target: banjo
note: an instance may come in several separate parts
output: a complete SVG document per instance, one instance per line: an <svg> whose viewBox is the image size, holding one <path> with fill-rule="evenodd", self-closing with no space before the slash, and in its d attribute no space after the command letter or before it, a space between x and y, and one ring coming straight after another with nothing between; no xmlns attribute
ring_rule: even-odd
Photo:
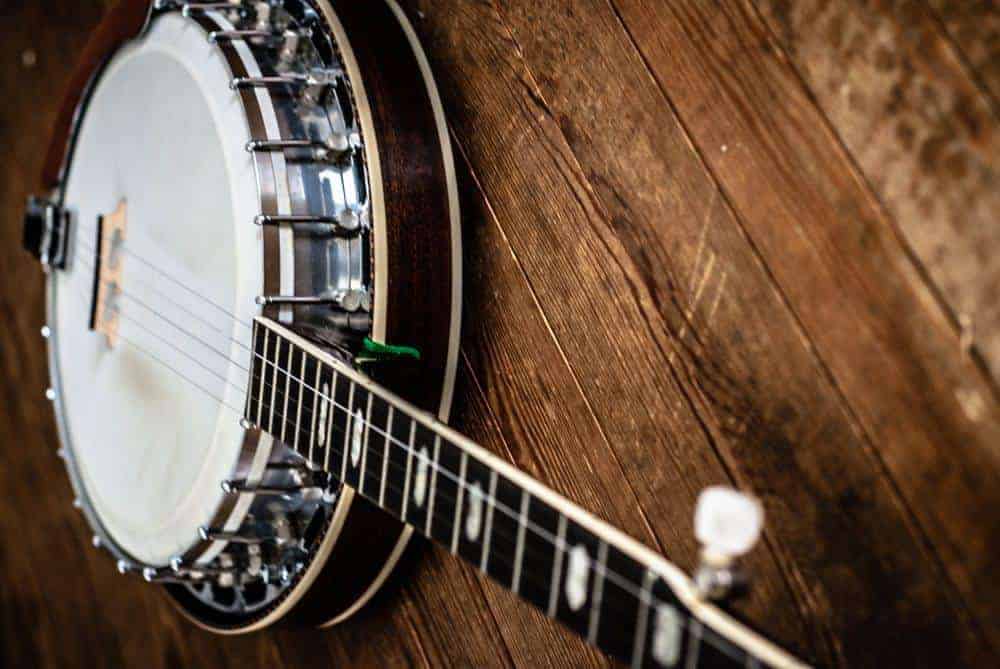
<svg viewBox="0 0 1000 669"><path fill-rule="evenodd" d="M294 0L195 2L124 0L112 10L87 47L58 120L43 177L46 196L28 200L23 239L47 272L47 337L53 400L66 469L96 546L111 554L120 571L160 585L190 621L221 634L247 633L280 622L324 627L342 622L363 607L386 580L415 533L436 542L605 652L632 666L805 666L719 608L746 583L737 560L754 546L764 521L759 501L726 487L703 492L694 519L704 561L693 577L447 426L458 356L462 278L459 200L448 130L432 74L411 25L394 0Z"/></svg>

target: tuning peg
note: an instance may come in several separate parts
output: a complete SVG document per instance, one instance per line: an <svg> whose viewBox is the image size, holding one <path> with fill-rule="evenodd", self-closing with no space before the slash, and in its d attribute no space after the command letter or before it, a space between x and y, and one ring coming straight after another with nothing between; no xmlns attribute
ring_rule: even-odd
<svg viewBox="0 0 1000 669"><path fill-rule="evenodd" d="M727 487L713 486L704 490L698 499L694 520L696 537L702 546L700 566L695 575L695 583L702 595L711 599L719 599L729 596L733 591L746 583L745 573L736 566L737 559L751 550L759 539L763 525L763 507L755 497Z"/></svg>

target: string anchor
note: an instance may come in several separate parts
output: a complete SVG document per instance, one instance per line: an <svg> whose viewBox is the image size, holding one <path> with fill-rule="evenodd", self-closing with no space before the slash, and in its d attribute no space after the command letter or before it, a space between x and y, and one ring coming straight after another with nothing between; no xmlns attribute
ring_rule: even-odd
<svg viewBox="0 0 1000 669"><path fill-rule="evenodd" d="M694 519L696 537L701 545L701 562L694 576L694 583L701 597L706 599L721 600L738 594L745 589L748 583L747 573L738 565L738 559L752 549L759 539L763 525L763 508L757 498L730 488L721 486L714 486L704 489L698 499Z"/></svg>

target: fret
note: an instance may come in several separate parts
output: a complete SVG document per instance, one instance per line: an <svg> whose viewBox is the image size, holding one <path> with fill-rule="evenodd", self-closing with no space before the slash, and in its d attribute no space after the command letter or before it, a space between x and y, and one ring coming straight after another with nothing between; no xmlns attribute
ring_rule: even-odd
<svg viewBox="0 0 1000 669"><path fill-rule="evenodd" d="M385 509L401 519L405 514L406 498L408 494L410 450L411 432L415 426L414 421L403 412L393 411L390 429L391 439L387 444L387 459L385 481Z"/></svg>
<svg viewBox="0 0 1000 669"><path fill-rule="evenodd" d="M414 421L415 425L413 443L412 464L410 468L408 506L404 521L412 525L424 533L428 522L428 507L432 498L430 491L430 486L433 475L432 467L434 446L436 435L423 423Z"/></svg>
<svg viewBox="0 0 1000 669"><path fill-rule="evenodd" d="M429 537L438 541L450 549L454 535L456 510L458 499L462 493L458 480L462 453L458 447L438 437L435 441L433 457L436 465L431 481L432 496L430 502L427 528L430 532Z"/></svg>
<svg viewBox="0 0 1000 669"><path fill-rule="evenodd" d="M601 542L597 560L598 567L594 573L595 587L592 603L593 609L592 613L597 619L596 624L592 616L589 635L593 643L610 653L624 660L632 660L635 650L637 634L636 629L641 626L642 598L641 591L649 578L648 586L652 587L652 575L647 573L645 567L612 544ZM645 594L648 603L649 590Z"/></svg>
<svg viewBox="0 0 1000 669"><path fill-rule="evenodd" d="M346 380L347 390L347 399L343 404L335 401L336 409L340 410L344 415L344 427L342 435L342 442L341 446L342 452L342 460L340 478L341 482L346 482L347 478L348 461L350 456L350 440L351 436L349 427L351 420L351 414L356 384L352 381ZM339 412L335 411L335 416Z"/></svg>
<svg viewBox="0 0 1000 669"><path fill-rule="evenodd" d="M489 529L487 534L488 548L488 557L484 564L485 572L502 585L509 588L513 579L517 539L520 526L518 519L518 511L521 500L521 488L517 486L506 477L495 475L491 478L491 514L486 518Z"/></svg>
<svg viewBox="0 0 1000 669"><path fill-rule="evenodd" d="M561 589L559 593L556 614L557 619L581 636L586 638L589 630L590 609L596 572L593 568L599 552L599 542L593 534L571 519L566 525L564 558L562 562Z"/></svg>
<svg viewBox="0 0 1000 669"><path fill-rule="evenodd" d="M592 644L596 644L602 604L603 590L607 567L606 564L608 549L608 544L602 541L599 543L597 563L593 571L594 588L591 600L591 611L587 637L588 642Z"/></svg>
<svg viewBox="0 0 1000 669"><path fill-rule="evenodd" d="M462 513L463 501L465 493L465 480L468 461L468 456L466 452L462 451L460 456L459 473L457 485L458 489L457 501L452 523L452 535L450 545L450 551L453 555L457 554L460 534L462 527Z"/></svg>
<svg viewBox="0 0 1000 669"><path fill-rule="evenodd" d="M322 380L323 365L310 355L310 360L314 370L312 385L312 403L311 424L309 434L309 443L307 459L311 463L315 463L315 448L317 440L317 434L323 434L324 426L320 414L319 400L324 391ZM322 418L327 417L324 412Z"/></svg>
<svg viewBox="0 0 1000 669"><path fill-rule="evenodd" d="M655 574L650 574L649 603L641 649L638 654L642 657L642 667L664 668L677 667L685 653L686 639L685 631L688 624L686 610L663 579Z"/></svg>
<svg viewBox="0 0 1000 669"><path fill-rule="evenodd" d="M549 597L549 601L546 612L548 617L555 618L558 611L558 606L562 572L562 565L565 553L565 538L566 534L567 520L564 515L559 514L558 529L555 548L555 559L553 563L553 570L550 582L552 584Z"/></svg>
<svg viewBox="0 0 1000 669"><path fill-rule="evenodd" d="M516 542L515 555L511 585L511 591L515 594L520 594L520 588L522 567L524 555L525 534L527 529L528 517L528 508L531 501L531 495L525 490L521 490L521 501L518 514L518 528Z"/></svg>
<svg viewBox="0 0 1000 669"><path fill-rule="evenodd" d="M650 605L651 587L657 576L651 570L646 569L643 578L643 583L638 602L637 621L631 655L631 669L638 669L642 667L645 656L646 642Z"/></svg>
<svg viewBox="0 0 1000 669"><path fill-rule="evenodd" d="M400 518L405 521L407 517L407 509L409 500L411 475L412 466L415 450L415 437L416 421L409 417L410 430L405 443L407 444L406 453L406 462L403 494L400 514ZM400 425L403 421L399 421Z"/></svg>
<svg viewBox="0 0 1000 669"><path fill-rule="evenodd" d="M388 421L391 406L385 401L372 393L368 413L368 424L365 449L362 465L360 489L366 491L367 496L381 505L382 501L384 474L385 454L389 429Z"/></svg>
<svg viewBox="0 0 1000 669"><path fill-rule="evenodd" d="M296 415L294 442L292 445L292 449L298 452L299 440L300 439L302 410L303 404L305 398L306 372L307 358L312 357L300 352L301 361L299 368L298 384L299 388L298 395L298 399L295 409L295 417Z"/></svg>
<svg viewBox="0 0 1000 669"><path fill-rule="evenodd" d="M561 516L555 509L538 497L527 495L528 500L525 514L527 530L523 533L523 549L520 567L523 575L519 583L519 593L523 598L537 606L544 612L548 610L552 592L558 590L558 585L554 585L554 577L558 570L556 564L558 551L556 544L552 539L558 536Z"/></svg>
<svg viewBox="0 0 1000 669"><path fill-rule="evenodd" d="M352 383L349 406L349 417L346 425L345 446L345 475L341 480L346 484L359 491L361 480L361 475L368 423L366 419L371 393L357 383Z"/></svg>
<svg viewBox="0 0 1000 669"><path fill-rule="evenodd" d="M284 379L283 404L281 412L281 434L280 441L287 444L287 430L291 417L289 411L289 398L291 394L291 385L293 380L290 371L294 366L293 357L297 354L301 354L301 351L287 342L288 351L286 357L279 361L279 366L283 373Z"/></svg>
<svg viewBox="0 0 1000 669"><path fill-rule="evenodd" d="M274 342L273 355L269 356L267 361L270 365L272 380L269 388L265 390L267 397L267 404L269 408L269 415L267 429L268 432L274 435L274 408L278 401L278 377L280 366L276 363L279 359L283 341L280 337L274 337ZM263 369L266 376L268 368L266 365Z"/></svg>
<svg viewBox="0 0 1000 669"><path fill-rule="evenodd" d="M490 546L492 538L493 517L495 506L495 497L498 476L496 470L491 470L490 475L490 482L489 493L485 500L486 512L486 516L485 527L483 533L483 549L479 567L482 572L486 574L490 555Z"/></svg>
<svg viewBox="0 0 1000 669"><path fill-rule="evenodd" d="M386 499L386 491L388 468L390 461L390 449L392 448L393 432L393 427L395 410L393 406L389 404L386 426L381 475L380 476L379 498L378 503L380 507L386 508L387 504Z"/></svg>
<svg viewBox="0 0 1000 669"><path fill-rule="evenodd" d="M491 470L477 458L468 457L465 459L463 508L461 517L457 519L458 531L457 554L474 565L480 565L483 556L486 513L486 501L490 484Z"/></svg>
<svg viewBox="0 0 1000 669"><path fill-rule="evenodd" d="M323 440L321 445L324 450L324 454L323 467L324 471L330 471L329 465L330 459L330 455L333 450L333 427L335 420L336 411L335 400L338 387L339 374L332 369L324 365L324 379L328 373L330 375L329 392L324 392L325 421L326 425Z"/></svg>
<svg viewBox="0 0 1000 669"><path fill-rule="evenodd" d="M372 412L373 394L369 394L366 406L363 428L363 436L360 447L361 451L360 464L358 479L358 492L364 496L365 480L365 475L367 463L368 448L370 441L372 424L371 419ZM355 428L356 433L358 428Z"/></svg>
<svg viewBox="0 0 1000 669"><path fill-rule="evenodd" d="M440 468L439 462L441 439L439 435L434 435L434 442L430 473L430 485L428 497L428 505L426 517L426 524L424 530L425 536L433 538L431 533L434 517L434 509L436 497L438 475Z"/></svg>

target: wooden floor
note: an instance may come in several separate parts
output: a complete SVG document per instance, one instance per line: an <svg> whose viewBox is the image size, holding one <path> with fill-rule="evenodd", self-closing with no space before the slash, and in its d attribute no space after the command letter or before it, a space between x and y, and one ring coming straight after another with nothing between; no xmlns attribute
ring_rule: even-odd
<svg viewBox="0 0 1000 669"><path fill-rule="evenodd" d="M700 488L725 481L757 492L768 511L766 539L750 558L755 588L737 612L768 634L818 663L840 666L997 666L1000 643L1000 381L1000 12L983 0L908 2L586 0L415 0L404 2L430 54L457 147L465 210L465 314L456 422L474 438L689 569L697 557L690 516ZM0 182L0 370L0 664L7 666L263 667L326 666L602 666L607 660L438 549L420 549L395 593L353 621L331 631L275 630L240 638L211 637L183 621L157 591L116 573L107 557L92 549L56 453L57 439L44 387L42 274L19 248L21 205L35 185L61 86L105 0L0 3L0 155L7 174Z"/></svg>

